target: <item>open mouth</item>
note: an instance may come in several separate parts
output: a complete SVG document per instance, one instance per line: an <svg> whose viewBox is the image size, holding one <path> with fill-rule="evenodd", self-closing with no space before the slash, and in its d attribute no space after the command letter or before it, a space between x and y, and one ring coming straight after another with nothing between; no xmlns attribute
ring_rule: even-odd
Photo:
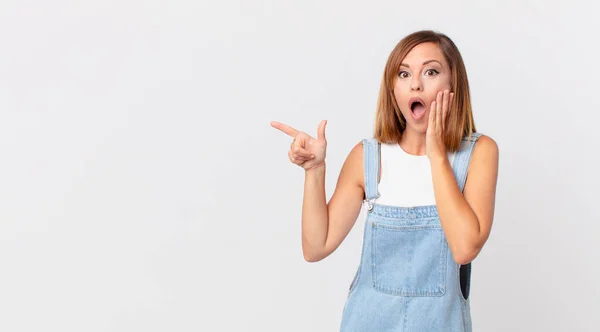
<svg viewBox="0 0 600 332"><path fill-rule="evenodd" d="M409 100L409 106L411 110L412 116L417 120L422 119L425 114L426 110L425 103L421 98L419 98L414 97Z"/></svg>

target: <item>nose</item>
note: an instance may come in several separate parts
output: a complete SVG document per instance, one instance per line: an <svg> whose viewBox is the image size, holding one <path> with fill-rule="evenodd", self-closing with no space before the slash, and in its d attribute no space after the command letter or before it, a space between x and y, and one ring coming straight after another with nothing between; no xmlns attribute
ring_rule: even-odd
<svg viewBox="0 0 600 332"><path fill-rule="evenodd" d="M419 76L417 74L411 81L410 88L411 86L411 91L422 91L423 89L422 82Z"/></svg>

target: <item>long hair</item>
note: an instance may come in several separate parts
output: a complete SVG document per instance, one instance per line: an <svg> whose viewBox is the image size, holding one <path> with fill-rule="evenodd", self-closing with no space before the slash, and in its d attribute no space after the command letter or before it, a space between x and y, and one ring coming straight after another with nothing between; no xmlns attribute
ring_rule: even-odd
<svg viewBox="0 0 600 332"><path fill-rule="evenodd" d="M378 97L374 137L379 141L385 143L399 143L406 127L406 120L402 114L393 93L393 88L400 71L400 65L408 53L417 45L427 42L433 42L439 46L451 71L451 92L455 93L447 115L444 141L449 152L453 152L459 149L462 138L476 132L471 105L468 78L462 57L458 49L452 40L444 34L430 30L421 30L410 34L405 37L395 46L386 63Z"/></svg>

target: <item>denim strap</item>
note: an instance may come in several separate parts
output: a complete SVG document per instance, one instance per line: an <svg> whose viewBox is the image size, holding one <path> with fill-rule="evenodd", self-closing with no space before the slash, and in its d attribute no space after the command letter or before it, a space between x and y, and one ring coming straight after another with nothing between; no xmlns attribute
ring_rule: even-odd
<svg viewBox="0 0 600 332"><path fill-rule="evenodd" d="M469 137L464 137L461 142L459 149L455 154L452 167L458 185L461 192L464 190L468 170L472 153L476 142L482 134L475 132Z"/></svg>
<svg viewBox="0 0 600 332"><path fill-rule="evenodd" d="M379 148L380 150L380 143L374 138L367 139L363 139L363 156L364 170L365 192L366 200L372 200L379 197L378 188L378 184L380 161Z"/></svg>

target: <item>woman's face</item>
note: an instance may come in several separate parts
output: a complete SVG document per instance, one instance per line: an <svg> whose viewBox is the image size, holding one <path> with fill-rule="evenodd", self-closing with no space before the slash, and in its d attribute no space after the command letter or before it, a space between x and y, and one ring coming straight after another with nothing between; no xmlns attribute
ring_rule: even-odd
<svg viewBox="0 0 600 332"><path fill-rule="evenodd" d="M450 69L438 45L434 43L428 42L417 45L410 51L402 62L398 75L394 84L394 96L402 113L406 120L407 130L425 133L427 128L431 103L436 100L437 93L446 89L450 90L450 84L451 74Z"/></svg>

